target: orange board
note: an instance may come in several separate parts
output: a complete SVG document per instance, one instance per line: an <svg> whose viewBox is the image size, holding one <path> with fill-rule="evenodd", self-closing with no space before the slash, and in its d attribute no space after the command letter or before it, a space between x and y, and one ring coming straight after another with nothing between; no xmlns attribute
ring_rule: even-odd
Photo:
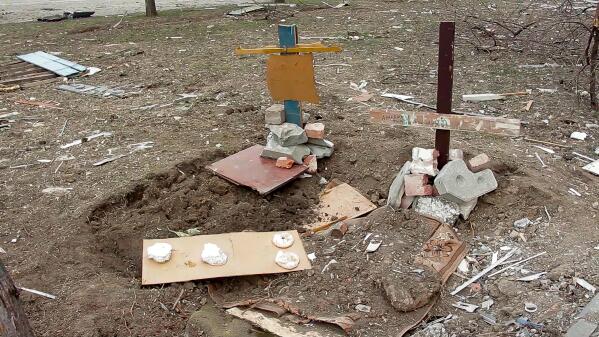
<svg viewBox="0 0 599 337"><path fill-rule="evenodd" d="M292 100L309 102L315 104L319 103L319 97L316 90L313 63L313 54L295 54L293 55L270 55L267 62L267 84L272 97L276 101Z"/></svg>
<svg viewBox="0 0 599 337"><path fill-rule="evenodd" d="M311 265L308 259L297 231L286 231L293 235L294 241L292 246L286 249L281 249L275 246L272 242L273 235L278 232L244 232L161 239L143 240L142 281L142 285L158 284L215 278L247 275L283 273L311 269ZM222 266L212 266L205 263L201 260L201 254L205 243L217 244L228 257L227 263ZM173 249L171 258L168 262L158 263L148 258L147 253L147 248L157 242L163 242L172 245ZM298 254L300 261L299 266L292 270L285 269L275 264L275 256L279 250L292 252Z"/></svg>

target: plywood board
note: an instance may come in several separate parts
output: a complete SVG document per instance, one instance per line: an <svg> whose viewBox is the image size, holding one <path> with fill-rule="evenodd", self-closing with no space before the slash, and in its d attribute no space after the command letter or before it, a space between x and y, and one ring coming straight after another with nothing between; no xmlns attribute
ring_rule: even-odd
<svg viewBox="0 0 599 337"><path fill-rule="evenodd" d="M295 165L291 168L287 169L276 167L276 160L261 157L260 155L264 147L260 145L253 146L205 167L219 176L235 184L249 187L257 191L262 195L267 194L287 183L293 180L309 168L304 165Z"/></svg>
<svg viewBox="0 0 599 337"><path fill-rule="evenodd" d="M275 246L272 242L273 235L278 232L245 232L162 239L143 240L142 284L146 285L188 281L224 277L263 274L272 274L311 269L311 265L307 257L301 239L296 231L287 231L294 236L294 245L284 250L296 253L300 259L300 263L296 269L288 270L278 266L275 262L275 255L281 249ZM201 253L205 243L212 243L217 245L229 256L226 264L222 266L211 266L201 261ZM146 248L158 242L163 242L171 244L173 248L171 259L165 263L158 263L148 258Z"/></svg>
<svg viewBox="0 0 599 337"><path fill-rule="evenodd" d="M318 215L323 223L327 223L337 219L351 219L368 213L377 208L374 204L352 187L346 183L342 183L332 188L326 190L321 194L318 211Z"/></svg>
<svg viewBox="0 0 599 337"><path fill-rule="evenodd" d="M273 100L278 101L292 100L309 102L315 104L319 103L319 97L316 90L313 63L313 54L295 54L291 55L270 55L267 62L267 84Z"/></svg>
<svg viewBox="0 0 599 337"><path fill-rule="evenodd" d="M494 117L451 114L440 114L435 112L384 110L375 109L370 111L371 120L382 123L407 127L427 127L445 130L458 130L465 131L482 132L507 136L520 136L520 120L514 119Z"/></svg>

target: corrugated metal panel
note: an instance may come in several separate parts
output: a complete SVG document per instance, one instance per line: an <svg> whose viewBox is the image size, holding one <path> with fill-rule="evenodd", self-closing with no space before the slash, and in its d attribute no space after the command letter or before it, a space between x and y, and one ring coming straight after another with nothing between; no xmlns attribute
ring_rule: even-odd
<svg viewBox="0 0 599 337"><path fill-rule="evenodd" d="M22 55L17 56L17 58L29 63L33 64L50 71L60 76L68 77L77 74L86 70L86 67L64 59L59 58L55 56L44 52L39 51L33 53Z"/></svg>

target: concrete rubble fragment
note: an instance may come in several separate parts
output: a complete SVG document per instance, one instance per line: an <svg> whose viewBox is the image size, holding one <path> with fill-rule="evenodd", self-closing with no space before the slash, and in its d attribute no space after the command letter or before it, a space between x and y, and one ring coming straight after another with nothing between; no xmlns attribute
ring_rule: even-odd
<svg viewBox="0 0 599 337"><path fill-rule="evenodd" d="M326 157L330 157L334 151L334 148L330 147L326 147L317 145L311 143L307 143L306 145L309 149L310 153L311 153L316 156L317 159L321 159Z"/></svg>
<svg viewBox="0 0 599 337"><path fill-rule="evenodd" d="M278 144L278 143L274 138L269 136L267 140L267 145L263 150L261 154L262 157L277 159L281 157L286 157L294 160L294 162L298 164L303 164L303 157L310 155L310 148L305 145L298 145L285 147Z"/></svg>
<svg viewBox="0 0 599 337"><path fill-rule="evenodd" d="M532 221L527 218L524 218L514 221L514 224L513 224L516 229L518 229L522 230L527 228L528 226L528 225L532 224Z"/></svg>
<svg viewBox="0 0 599 337"><path fill-rule="evenodd" d="M423 329L418 331L411 336L413 337L447 337L451 336L449 334L442 323L435 323L428 326Z"/></svg>
<svg viewBox="0 0 599 337"><path fill-rule="evenodd" d="M583 132L580 132L576 131L571 133L570 138L578 140L585 140L587 136L587 133Z"/></svg>
<svg viewBox="0 0 599 337"><path fill-rule="evenodd" d="M393 181L389 189L387 203L391 208L398 209L402 201L402 197L404 194L405 185L404 184L404 179L406 175L410 173L411 162L407 161L403 166Z"/></svg>
<svg viewBox="0 0 599 337"><path fill-rule="evenodd" d="M284 147L298 145L306 143L308 139L305 132L302 128L297 125L290 123L284 123L280 125L269 125L267 126L270 131L273 138L279 145Z"/></svg>
<svg viewBox="0 0 599 337"><path fill-rule="evenodd" d="M308 139L308 144L311 144L320 146L324 147L333 148L334 150L334 143L328 140L323 139L309 138Z"/></svg>
<svg viewBox="0 0 599 337"><path fill-rule="evenodd" d="M467 202L479 197L496 189L498 185L493 173L489 168L477 173L471 172L463 160L455 160L447 163L434 181L434 185L440 195L449 200L457 202Z"/></svg>
<svg viewBox="0 0 599 337"><path fill-rule="evenodd" d="M324 139L325 133L325 125L322 123L309 123L305 125L304 129L306 134L309 138L316 139Z"/></svg>
<svg viewBox="0 0 599 337"><path fill-rule="evenodd" d="M458 160L462 159L463 161L464 156L463 151L460 149L450 149L449 151L448 158L450 161L454 160Z"/></svg>
<svg viewBox="0 0 599 337"><path fill-rule="evenodd" d="M599 321L599 295L595 295L587 305L575 317L576 320L574 322L570 327L564 337L588 337L592 335L598 327Z"/></svg>
<svg viewBox="0 0 599 337"><path fill-rule="evenodd" d="M478 198L476 198L470 201L461 203L457 203L459 207L460 211L460 214L464 220L467 220L470 214L474 209L476 206L478 202Z"/></svg>
<svg viewBox="0 0 599 337"><path fill-rule="evenodd" d="M285 117L284 106L281 104L275 104L265 110L265 122L266 124L275 125L279 125L284 123L285 121Z"/></svg>
<svg viewBox="0 0 599 337"><path fill-rule="evenodd" d="M429 197L418 197L414 203L414 211L426 217L434 219L443 223L454 224L457 220L460 214L459 206L455 202L441 198Z"/></svg>

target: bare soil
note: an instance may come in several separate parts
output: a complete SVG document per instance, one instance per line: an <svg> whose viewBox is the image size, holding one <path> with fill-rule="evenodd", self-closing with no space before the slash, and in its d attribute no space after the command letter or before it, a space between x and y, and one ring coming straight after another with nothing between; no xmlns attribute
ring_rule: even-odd
<svg viewBox="0 0 599 337"><path fill-rule="evenodd" d="M524 330L505 324L523 314L545 328L527 332L539 336L560 336L592 294L573 283L574 275L598 286L598 178L580 169L584 164L572 151L594 157L599 138L598 117L575 92L586 89L586 70L581 72L587 32L572 20L590 25L592 14L557 2L483 3L471 0L453 4L425 2L353 1L350 6L337 9L309 2L298 7L233 19L222 16L228 9L163 12L157 20L129 15L116 29L117 17L58 22L0 25L1 62L14 60L16 54L44 50L88 66L103 68L99 74L75 80L82 83L123 87L139 93L123 99L93 97L57 91L55 82L0 96L0 114L19 111L18 120L0 131L0 216L0 246L8 253L0 255L18 286L38 289L59 296L54 300L23 293L24 306L38 336L182 336L190 314L210 302L206 289L208 282L230 290L229 296L284 296L308 311L331 316L353 312L358 301L372 307L371 314L363 315L353 334L363 336L394 335L399 315L386 300L377 282L393 268L414 279L411 262L429 233L410 212L394 214L348 235L345 242L308 237L304 245L318 256L312 272L144 287L139 284L141 239L173 236L172 231L198 227L202 233L296 229L314 221L321 177L347 182L374 202L384 204L390 183L415 146L432 147L434 136L432 130L382 126L368 121L369 107L416 108L377 96L364 104L346 101L359 93L350 88L350 82L367 81L370 93L390 92L413 95L420 101L435 105L436 94L437 34L439 20L457 21L454 98L454 109L523 119L523 137L509 138L473 133L452 132L452 147L463 149L467 158L483 152L491 157L500 188L482 198L469 219L456 225L481 270L490 262L492 253L505 246L522 248L521 258L544 251L548 253L525 265L531 271L549 273L533 283L516 281L521 272L481 279L480 286L463 291L465 301L478 305L488 296L496 301L489 311L499 324L490 326L477 313L469 314L451 306L457 299L448 292L465 280L452 275L427 321L453 313L454 319L444 323L449 332L461 336L512 336ZM339 37L344 53L315 55L321 105L305 105L304 110L327 126L327 138L335 142L336 151L330 159L320 161L317 177L300 179L266 197L225 182L203 169L209 163L265 140L262 111L272 104L264 80L265 57L236 57L232 51L237 46L260 46L276 43L276 22L298 23L301 37ZM531 95L483 104L462 103L458 98L465 93L512 92L533 88ZM92 164L114 153L128 153L128 145L152 140L155 146L95 168ZM385 237L381 251L366 255L358 244L369 231ZM115 134L63 150L59 147L96 130L109 131ZM61 109L39 108L15 104L20 98L57 101ZM535 221L520 236L513 233L513 221L525 217ZM549 155L524 137L560 144L567 147L544 145L557 152ZM65 194L41 193L47 187L73 188ZM589 134L584 142L568 138L573 130ZM320 273L325 264L333 258L338 261L330 274ZM524 313L524 302L535 302L538 312ZM535 102L530 112L521 109L531 98ZM546 63L559 65L533 68L519 66ZM183 93L196 93L198 98L180 99ZM556 93L541 93L536 88L558 89ZM518 26L537 23L518 33ZM567 192L571 188L581 193L580 197ZM542 168L535 151L547 166ZM61 162L62 155L75 157Z"/></svg>

